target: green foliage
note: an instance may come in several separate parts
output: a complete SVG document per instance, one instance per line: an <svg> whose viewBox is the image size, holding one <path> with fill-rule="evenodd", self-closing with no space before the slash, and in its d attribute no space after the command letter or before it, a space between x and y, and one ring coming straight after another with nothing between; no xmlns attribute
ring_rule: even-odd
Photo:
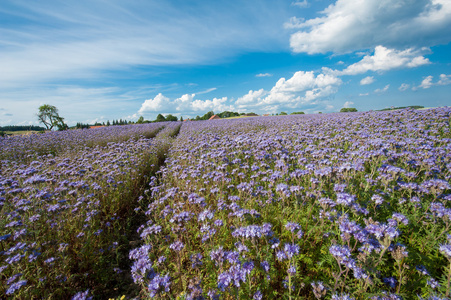
<svg viewBox="0 0 451 300"><path fill-rule="evenodd" d="M287 113L285 112L281 112L280 115L287 115Z"/></svg>
<svg viewBox="0 0 451 300"><path fill-rule="evenodd" d="M11 125L7 126L0 126L0 131L38 131L45 130L45 128L40 126L30 125Z"/></svg>
<svg viewBox="0 0 451 300"><path fill-rule="evenodd" d="M291 115L301 114L305 114L305 113L301 111L299 112L292 112Z"/></svg>
<svg viewBox="0 0 451 300"><path fill-rule="evenodd" d="M223 112L222 112L218 114L217 115L221 118L223 118L236 117L241 115L237 112L225 111Z"/></svg>
<svg viewBox="0 0 451 300"><path fill-rule="evenodd" d="M140 116L136 123L139 124L143 124L144 120L144 117L142 116Z"/></svg>
<svg viewBox="0 0 451 300"><path fill-rule="evenodd" d="M357 112L357 109L355 108L343 108L339 111L342 112Z"/></svg>
<svg viewBox="0 0 451 300"><path fill-rule="evenodd" d="M64 130L68 129L68 125L64 123L64 118L60 117L58 113L58 109L54 106L48 104L44 104L39 107L37 116L39 121L45 125L47 129L47 130L51 130L55 127L57 127L59 131L60 130Z"/></svg>
<svg viewBox="0 0 451 300"><path fill-rule="evenodd" d="M77 123L75 128L80 129L89 129L90 127L90 125L89 124Z"/></svg>
<svg viewBox="0 0 451 300"><path fill-rule="evenodd" d="M177 117L172 115L173 114L169 114L165 117L166 121L178 121L178 118Z"/></svg>
<svg viewBox="0 0 451 300"><path fill-rule="evenodd" d="M156 118L155 122L162 122L166 121L165 117L161 114L158 114Z"/></svg>

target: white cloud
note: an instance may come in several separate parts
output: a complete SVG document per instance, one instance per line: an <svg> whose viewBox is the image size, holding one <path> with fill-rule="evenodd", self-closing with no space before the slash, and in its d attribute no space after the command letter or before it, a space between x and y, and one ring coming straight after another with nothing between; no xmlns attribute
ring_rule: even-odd
<svg viewBox="0 0 451 300"><path fill-rule="evenodd" d="M419 87L425 89L426 89L430 88L433 84L432 82L433 76L427 76L421 83Z"/></svg>
<svg viewBox="0 0 451 300"><path fill-rule="evenodd" d="M300 1L298 0L294 2L291 4L299 7L304 8L310 7L308 6L310 5L307 0Z"/></svg>
<svg viewBox="0 0 451 300"><path fill-rule="evenodd" d="M337 92L337 86L342 84L342 80L333 75L327 74L320 74L315 77L313 70L308 72L301 71L297 71L290 79L280 78L263 101L266 104L284 103L305 102L309 102L319 98L326 97Z"/></svg>
<svg viewBox="0 0 451 300"><path fill-rule="evenodd" d="M360 81L360 85L368 85L374 82L374 77L372 76L368 76L364 78Z"/></svg>
<svg viewBox="0 0 451 300"><path fill-rule="evenodd" d="M213 87L215 88L210 88L200 92L195 93L199 95L200 94L204 94L209 93L216 90L218 88Z"/></svg>
<svg viewBox="0 0 451 300"><path fill-rule="evenodd" d="M347 108L352 107L350 106L354 104L354 102L350 101L346 101L343 106L345 108Z"/></svg>
<svg viewBox="0 0 451 300"><path fill-rule="evenodd" d="M263 97L267 95L269 93L263 89L261 89L255 91L251 90L245 95L237 99L236 104L241 105L239 106L245 107L251 104L257 104L262 102Z"/></svg>
<svg viewBox="0 0 451 300"><path fill-rule="evenodd" d="M381 46L377 46L373 55L365 55L360 61L349 66L342 71L331 71L335 74L340 75L354 75L366 73L368 71L381 72L399 68L411 68L430 63L430 61L422 56L419 51L410 48L402 51L391 49ZM423 53L427 49L422 49Z"/></svg>
<svg viewBox="0 0 451 300"><path fill-rule="evenodd" d="M259 73L261 74L257 74L256 77L272 77L273 75L269 73Z"/></svg>
<svg viewBox="0 0 451 300"><path fill-rule="evenodd" d="M383 93L387 91L389 89L390 85L390 84L386 85L384 88L380 89L380 88L373 91L376 93Z"/></svg>
<svg viewBox="0 0 451 300"><path fill-rule="evenodd" d="M400 87L397 89L400 91L405 91L410 88L410 85L405 83L402 83Z"/></svg>
<svg viewBox="0 0 451 300"><path fill-rule="evenodd" d="M440 80L436 83L439 85L446 85L451 84L451 75L441 74L440 76Z"/></svg>
<svg viewBox="0 0 451 300"><path fill-rule="evenodd" d="M423 79L421 83L418 87L414 87L413 90L417 90L419 88L428 89L433 86L444 85L446 85L451 84L451 75L442 74L441 73L439 77L440 79L436 82L434 84L433 80L433 76L431 75L428 76Z"/></svg>
<svg viewBox="0 0 451 300"><path fill-rule="evenodd" d="M163 104L165 104L169 102L169 98L165 97L160 92L155 98L146 100L142 103L141 107L138 112L138 113L142 114L146 112L155 112L159 111L163 108Z"/></svg>
<svg viewBox="0 0 451 300"><path fill-rule="evenodd" d="M368 93L360 93L359 96L367 96L370 94Z"/></svg>
<svg viewBox="0 0 451 300"><path fill-rule="evenodd" d="M351 0L338 0L321 12L322 16L297 23L294 28L303 29L291 35L290 44L294 52L305 52L310 54L331 52L338 53L345 53L374 47L381 44L396 48L431 46L439 44L446 44L451 41L451 2L447 0L363 0L359 1Z"/></svg>

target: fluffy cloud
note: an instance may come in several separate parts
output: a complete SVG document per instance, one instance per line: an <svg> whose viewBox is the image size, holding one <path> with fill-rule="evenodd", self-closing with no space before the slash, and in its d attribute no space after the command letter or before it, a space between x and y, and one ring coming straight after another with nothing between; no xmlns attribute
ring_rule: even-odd
<svg viewBox="0 0 451 300"><path fill-rule="evenodd" d="M227 105L228 98L226 97L203 100L195 99L196 94L185 94L178 98L171 100L170 98L166 97L159 93L155 98L146 100L142 104L138 112L138 114L163 113L172 113L177 112L190 115L198 113L203 113L210 110L216 111L233 110L235 106Z"/></svg>
<svg viewBox="0 0 451 300"><path fill-rule="evenodd" d="M262 89L255 91L251 90L245 95L237 99L236 104L237 104L241 107L245 107L248 105L253 104L257 104L262 102L263 97L267 95L269 93L263 89Z"/></svg>
<svg viewBox="0 0 451 300"><path fill-rule="evenodd" d="M381 44L397 48L430 46L440 44L445 44L451 41L451 2L447 0L363 0L359 1L349 0L339 0L329 6L322 12L323 16L301 22L292 23L291 28L296 28L301 30L291 35L290 44L294 52L303 52L311 54L332 52L339 53L351 52L360 49L367 49Z"/></svg>
<svg viewBox="0 0 451 300"><path fill-rule="evenodd" d="M315 76L313 71L308 72L298 71L290 79L280 78L263 101L266 104L287 103L302 102L300 103L310 102L316 99L329 96L337 91L337 86L341 85L342 83L341 79L331 74L320 74Z"/></svg>
<svg viewBox="0 0 451 300"><path fill-rule="evenodd" d="M383 46L376 46L373 55L366 55L360 61L349 66L345 69L341 71L324 69L335 75L354 75L366 73L368 71L381 72L399 68L412 68L431 63L428 59L421 55L419 51L410 48L406 50L400 51L393 49L389 49ZM422 48L421 52L425 52L427 50Z"/></svg>
<svg viewBox="0 0 451 300"><path fill-rule="evenodd" d="M427 76L422 82L419 87L425 89L426 89L430 88L433 84L432 82L433 76Z"/></svg>
<svg viewBox="0 0 451 300"><path fill-rule="evenodd" d="M159 111L163 108L163 104L164 104L168 103L170 99L164 96L160 93L152 99L145 100L138 112L138 113L142 114L146 112L155 112Z"/></svg>
<svg viewBox="0 0 451 300"><path fill-rule="evenodd" d="M440 80L436 83L439 85L446 85L451 84L451 75L449 75L441 74L440 76Z"/></svg>
<svg viewBox="0 0 451 300"><path fill-rule="evenodd" d="M374 77L372 76L368 76L364 78L360 81L360 85L368 85L374 82Z"/></svg>
<svg viewBox="0 0 451 300"><path fill-rule="evenodd" d="M428 76L423 79L421 83L418 87L414 87L413 90L417 90L419 88L427 89L433 86L444 85L446 85L451 84L451 75L442 74L438 77L440 78L437 82L433 82L433 76L431 75Z"/></svg>
<svg viewBox="0 0 451 300"><path fill-rule="evenodd" d="M384 87L385 88L380 89L380 88L375 90L374 92L377 93L383 93L387 91L389 89L390 85L389 84Z"/></svg>

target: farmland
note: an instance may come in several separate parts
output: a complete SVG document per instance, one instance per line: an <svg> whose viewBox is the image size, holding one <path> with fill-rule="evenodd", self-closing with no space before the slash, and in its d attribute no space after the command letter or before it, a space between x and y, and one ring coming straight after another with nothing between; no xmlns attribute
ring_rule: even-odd
<svg viewBox="0 0 451 300"><path fill-rule="evenodd" d="M35 135L0 138L0 208L2 217L0 221L0 298L69 298L137 296L141 298L218 299L444 299L450 296L451 264L451 185L451 108L437 108L425 110L402 109L397 111L260 117L192 122L169 122L58 132Z"/></svg>

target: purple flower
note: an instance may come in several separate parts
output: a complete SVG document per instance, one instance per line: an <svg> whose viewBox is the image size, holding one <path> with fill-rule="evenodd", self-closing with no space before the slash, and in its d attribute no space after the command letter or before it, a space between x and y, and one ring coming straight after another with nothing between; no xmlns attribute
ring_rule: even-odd
<svg viewBox="0 0 451 300"><path fill-rule="evenodd" d="M290 266L287 271L290 276L294 276L296 273L296 267L294 265L290 265Z"/></svg>
<svg viewBox="0 0 451 300"><path fill-rule="evenodd" d="M262 268L265 272L269 272L270 268L270 264L266 261L261 262L260 264Z"/></svg>
<svg viewBox="0 0 451 300"><path fill-rule="evenodd" d="M299 254L299 246L296 244L291 244L285 243L284 246L284 250L288 258L290 259L295 255Z"/></svg>
<svg viewBox="0 0 451 300"><path fill-rule="evenodd" d="M180 241L176 241L170 245L169 248L173 250L178 252L179 251L183 249L184 248L184 244Z"/></svg>
<svg viewBox="0 0 451 300"><path fill-rule="evenodd" d="M449 244L445 244L447 245L440 245L439 251L449 259L451 259L451 245Z"/></svg>
<svg viewBox="0 0 451 300"><path fill-rule="evenodd" d="M11 295L13 294L19 289L27 284L27 280L21 280L19 281L14 283L7 289L6 293L7 295Z"/></svg>
<svg viewBox="0 0 451 300"><path fill-rule="evenodd" d="M287 222L287 224L285 226L286 229L293 233L297 230L302 228L301 227L299 224L292 222Z"/></svg>
<svg viewBox="0 0 451 300"><path fill-rule="evenodd" d="M89 289L87 289L87 290L83 292L79 292L71 298L73 299L71 300L88 300L92 299L92 297L88 297L89 291Z"/></svg>
<svg viewBox="0 0 451 300"><path fill-rule="evenodd" d="M337 198L336 203L338 204L342 204L346 206L350 206L351 204L355 202L355 198L357 198L353 195L352 195L345 193L337 193Z"/></svg>
<svg viewBox="0 0 451 300"><path fill-rule="evenodd" d="M256 300L262 300L263 298L262 292L259 290L255 293L254 292L253 299Z"/></svg>
<svg viewBox="0 0 451 300"><path fill-rule="evenodd" d="M396 287L397 281L394 277L385 277L387 278L383 278L383 282L389 286L389 287L394 288Z"/></svg>
<svg viewBox="0 0 451 300"><path fill-rule="evenodd" d="M427 285L431 286L432 289L436 289L436 288L440 287L440 285L438 281L431 277L427 280Z"/></svg>
<svg viewBox="0 0 451 300"><path fill-rule="evenodd" d="M165 292L169 292L170 290L170 279L169 275L161 276L158 274L149 282L148 287L148 289L150 294L149 296L153 298L154 297L158 294L164 291Z"/></svg>

